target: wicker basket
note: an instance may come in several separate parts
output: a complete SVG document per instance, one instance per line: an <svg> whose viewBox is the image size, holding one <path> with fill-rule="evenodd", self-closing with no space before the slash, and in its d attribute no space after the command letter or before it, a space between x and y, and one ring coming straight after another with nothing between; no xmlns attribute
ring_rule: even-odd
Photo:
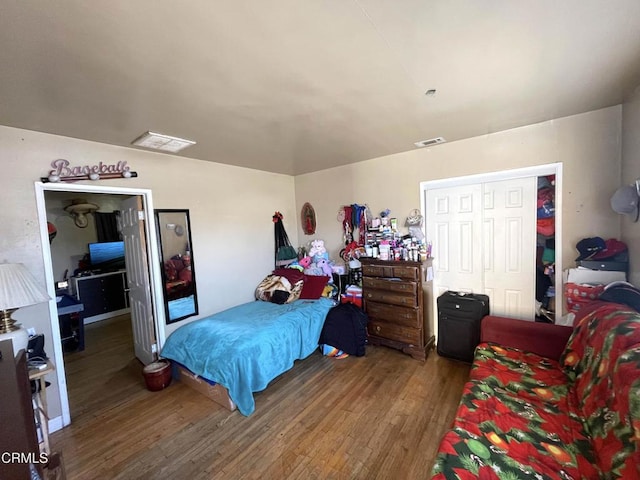
<svg viewBox="0 0 640 480"><path fill-rule="evenodd" d="M159 360L144 367L143 374L147 389L151 391L158 391L163 389L171 383L172 374L171 373L171 365L169 361L165 360Z"/></svg>

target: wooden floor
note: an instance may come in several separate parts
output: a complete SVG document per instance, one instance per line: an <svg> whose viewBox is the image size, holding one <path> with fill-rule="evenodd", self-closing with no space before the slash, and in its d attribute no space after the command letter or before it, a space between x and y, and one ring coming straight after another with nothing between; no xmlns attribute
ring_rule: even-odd
<svg viewBox="0 0 640 480"><path fill-rule="evenodd" d="M265 391L255 394L256 412L248 417L227 410L176 381L162 391L150 392L145 388L141 364L134 359L129 316L124 316L86 326L86 351L67 355L66 364L72 424L51 435L53 451L62 451L68 479L414 479L427 478L441 437L451 422L469 371L468 365L442 358L432 351L424 364L387 347L367 347L366 357L337 360L315 353L272 382Z"/></svg>

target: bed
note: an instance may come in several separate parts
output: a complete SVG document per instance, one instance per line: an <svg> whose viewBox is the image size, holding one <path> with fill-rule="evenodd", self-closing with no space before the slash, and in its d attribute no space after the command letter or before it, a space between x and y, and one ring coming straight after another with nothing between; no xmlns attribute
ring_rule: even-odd
<svg viewBox="0 0 640 480"><path fill-rule="evenodd" d="M296 360L305 359L316 349L326 315L334 303L329 299L321 298L315 300L297 300L288 304L279 304L261 301L246 303L182 326L168 337L161 353L161 357L176 362L193 374L194 378L206 379L210 383L214 382L228 392L229 399L243 415L247 416L255 411L255 402L252 393L264 390L270 381L291 368Z"/></svg>

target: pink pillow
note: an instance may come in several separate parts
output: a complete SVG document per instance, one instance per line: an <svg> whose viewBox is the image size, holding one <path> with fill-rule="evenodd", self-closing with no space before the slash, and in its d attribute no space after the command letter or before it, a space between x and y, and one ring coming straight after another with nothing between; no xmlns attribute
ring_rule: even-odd
<svg viewBox="0 0 640 480"><path fill-rule="evenodd" d="M324 276L308 275L304 274L304 282L301 294L300 295L300 299L317 299L321 297L323 291L329 280L329 276Z"/></svg>

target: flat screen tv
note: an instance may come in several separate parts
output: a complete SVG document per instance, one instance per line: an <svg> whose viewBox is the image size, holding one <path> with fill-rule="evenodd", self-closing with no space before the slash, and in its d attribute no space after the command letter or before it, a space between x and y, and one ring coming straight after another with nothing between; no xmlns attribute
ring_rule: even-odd
<svg viewBox="0 0 640 480"><path fill-rule="evenodd" d="M125 268L125 249L123 241L118 241L112 242L89 243L89 253L91 268L105 271L123 269Z"/></svg>

